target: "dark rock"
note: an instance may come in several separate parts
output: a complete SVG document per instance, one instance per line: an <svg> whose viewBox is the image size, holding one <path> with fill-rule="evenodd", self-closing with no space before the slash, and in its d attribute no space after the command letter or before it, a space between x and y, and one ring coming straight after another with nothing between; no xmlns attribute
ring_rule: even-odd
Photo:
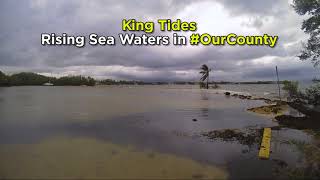
<svg viewBox="0 0 320 180"><path fill-rule="evenodd" d="M229 92L225 92L224 94L228 96L232 93Z"/></svg>
<svg viewBox="0 0 320 180"><path fill-rule="evenodd" d="M197 121L197 119L192 119L192 121Z"/></svg>

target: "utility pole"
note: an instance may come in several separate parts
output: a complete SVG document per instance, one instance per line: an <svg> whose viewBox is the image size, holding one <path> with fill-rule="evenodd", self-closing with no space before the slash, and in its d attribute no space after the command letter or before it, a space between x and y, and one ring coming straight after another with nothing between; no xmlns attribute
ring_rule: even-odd
<svg viewBox="0 0 320 180"><path fill-rule="evenodd" d="M278 88L279 98L281 102L281 96L280 85L279 80L278 69L276 65L276 70L277 80Z"/></svg>

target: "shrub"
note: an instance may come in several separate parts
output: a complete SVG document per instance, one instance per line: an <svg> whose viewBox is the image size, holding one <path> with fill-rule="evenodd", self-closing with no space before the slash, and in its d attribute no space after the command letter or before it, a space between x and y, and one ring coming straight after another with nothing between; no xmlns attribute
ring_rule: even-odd
<svg viewBox="0 0 320 180"><path fill-rule="evenodd" d="M310 104L316 106L320 105L320 85L319 83L310 87L305 90L305 97L308 102L308 104Z"/></svg>
<svg viewBox="0 0 320 180"><path fill-rule="evenodd" d="M284 85L282 89L286 91L288 94L289 98L293 98L298 96L299 92L298 90L299 86L299 85L298 81L287 81L287 80L283 82L283 86Z"/></svg>

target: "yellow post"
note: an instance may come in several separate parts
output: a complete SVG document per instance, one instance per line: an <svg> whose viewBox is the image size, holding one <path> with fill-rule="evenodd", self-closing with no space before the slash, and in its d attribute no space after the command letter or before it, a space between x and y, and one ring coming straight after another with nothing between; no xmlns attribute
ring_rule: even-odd
<svg viewBox="0 0 320 180"><path fill-rule="evenodd" d="M259 153L259 158L264 159L269 159L270 153L270 149L271 133L271 128L264 128L263 136L261 145Z"/></svg>

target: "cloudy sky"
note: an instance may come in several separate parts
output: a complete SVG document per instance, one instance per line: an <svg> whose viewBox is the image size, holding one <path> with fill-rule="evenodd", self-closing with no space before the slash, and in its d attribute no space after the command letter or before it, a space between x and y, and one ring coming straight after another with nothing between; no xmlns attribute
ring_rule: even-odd
<svg viewBox="0 0 320 180"><path fill-rule="evenodd" d="M209 1L171 0L154 1L150 0L67 0L0 0L0 70L10 74L15 72L26 71L31 71L43 74L59 76L73 74L91 76L98 78L112 78L117 79L158 81L199 80L199 67L203 64L208 64L213 70L213 80L222 80L238 81L251 80L275 80L274 67L279 66L281 79L311 79L319 74L319 69L315 69L310 63L300 61L296 58L302 43L307 37L300 28L303 18L296 14L290 5L290 0L267 0L263 1L251 0L213 0ZM198 33L209 33L213 35L226 35L230 33L236 33L246 35L262 35L266 33L280 36L276 48L239 46L234 47L228 46L221 47L213 46L206 47L202 46L185 46L181 47L173 46L166 47L160 46L127 46L117 45L112 47L108 46L87 46L83 48L60 46L41 46L41 33L67 33L71 35L88 35L92 33L117 36L121 31L121 22L124 18L131 19L155 21L160 18L181 19L185 21L197 21ZM169 35L171 33L156 32L154 34Z"/></svg>

